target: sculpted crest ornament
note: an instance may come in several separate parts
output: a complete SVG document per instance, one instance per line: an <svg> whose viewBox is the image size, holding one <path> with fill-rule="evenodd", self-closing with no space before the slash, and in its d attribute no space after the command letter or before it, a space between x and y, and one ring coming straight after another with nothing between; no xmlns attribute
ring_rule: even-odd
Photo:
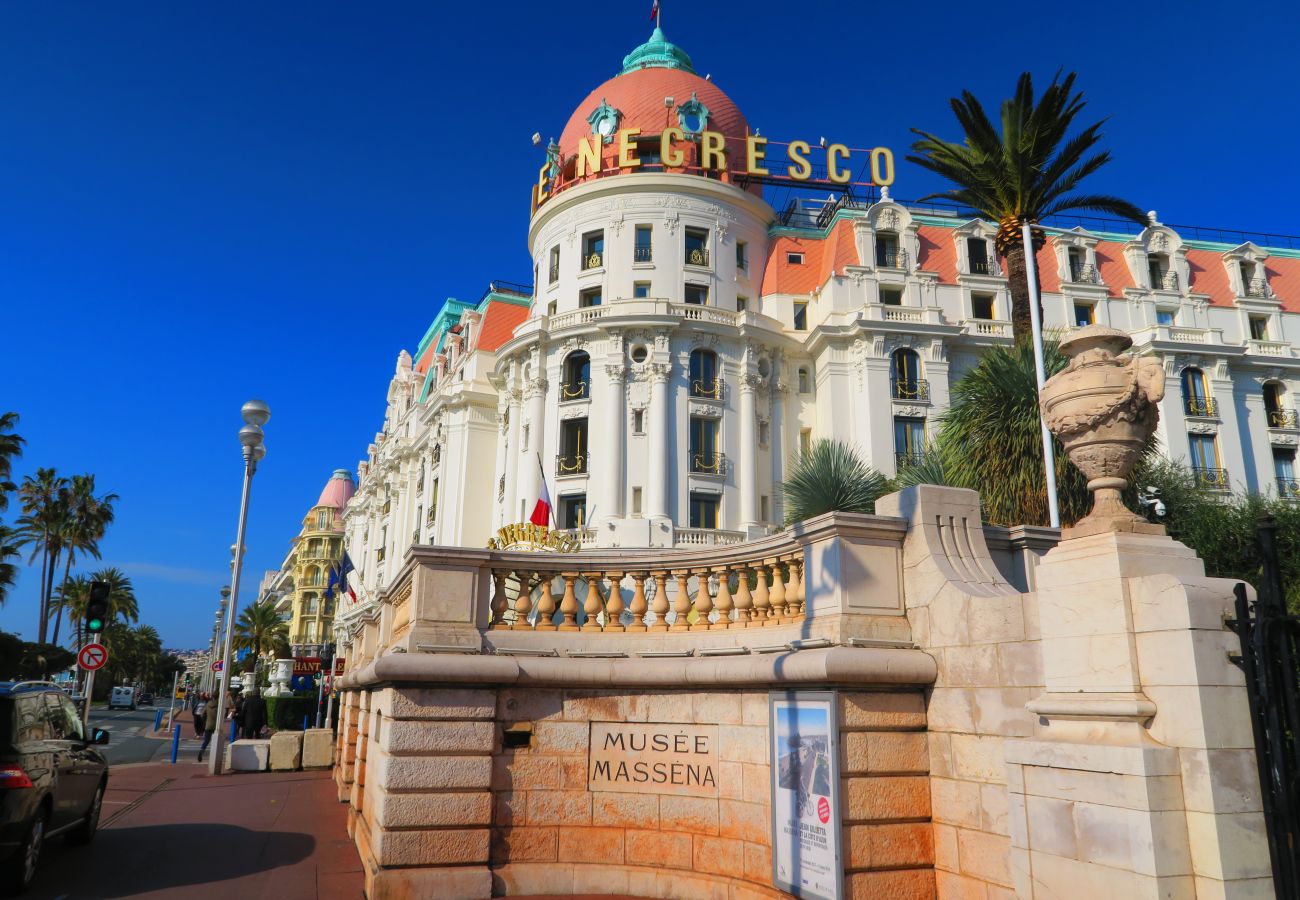
<svg viewBox="0 0 1300 900"><path fill-rule="evenodd" d="M1161 361L1150 357L1120 356L1133 342L1124 331L1092 324L1072 333L1059 344L1070 360L1066 368L1048 380L1039 393L1048 429L1061 441L1073 463L1089 478L1088 487L1093 493L1092 512L1062 534L1066 538L1111 531L1164 534L1163 526L1151 524L1125 507L1120 495L1159 419L1158 404L1165 392L1165 373Z"/></svg>

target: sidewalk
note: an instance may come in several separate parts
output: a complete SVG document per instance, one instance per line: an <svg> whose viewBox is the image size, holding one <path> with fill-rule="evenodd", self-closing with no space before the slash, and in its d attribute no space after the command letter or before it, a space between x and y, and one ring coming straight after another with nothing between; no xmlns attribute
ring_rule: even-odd
<svg viewBox="0 0 1300 900"><path fill-rule="evenodd" d="M154 763L113 767L105 800L100 834L89 848L70 847L57 840L48 843L29 897L69 900L97 898L159 898L267 900L360 900L364 878L354 844L346 835L346 808L338 802L330 771L208 776L206 765L184 762L175 766Z"/></svg>

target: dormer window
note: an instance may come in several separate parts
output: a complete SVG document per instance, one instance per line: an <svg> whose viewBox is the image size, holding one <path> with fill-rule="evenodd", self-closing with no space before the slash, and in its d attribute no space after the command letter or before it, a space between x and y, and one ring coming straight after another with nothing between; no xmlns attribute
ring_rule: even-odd
<svg viewBox="0 0 1300 900"><path fill-rule="evenodd" d="M979 275L990 275L995 274L992 267L988 250L988 243L985 239L971 237L966 240L969 265L969 273Z"/></svg>
<svg viewBox="0 0 1300 900"><path fill-rule="evenodd" d="M1148 257L1148 277L1151 290L1177 290L1177 276L1170 270L1168 255L1161 253L1150 253Z"/></svg>
<svg viewBox="0 0 1300 900"><path fill-rule="evenodd" d="M1240 273L1243 293L1245 297L1264 298L1268 296L1267 283L1262 271L1264 267L1251 260L1241 260L1240 265Z"/></svg>
<svg viewBox="0 0 1300 900"><path fill-rule="evenodd" d="M710 113L707 107L699 101L697 95L693 92L689 100L677 106L676 111L679 125L687 136L694 136L699 134L707 128Z"/></svg>
<svg viewBox="0 0 1300 900"><path fill-rule="evenodd" d="M592 134L599 137L603 143L611 143L618 129L619 122L622 116L621 111L609 105L603 98L601 103L591 114L587 120L591 126Z"/></svg>
<svg viewBox="0 0 1300 900"><path fill-rule="evenodd" d="M876 236L876 260L877 266L891 268L901 268L901 255L899 251L898 236L891 232L879 232Z"/></svg>
<svg viewBox="0 0 1300 900"><path fill-rule="evenodd" d="M804 254L801 252L786 252L786 259L788 265L803 265L805 260Z"/></svg>

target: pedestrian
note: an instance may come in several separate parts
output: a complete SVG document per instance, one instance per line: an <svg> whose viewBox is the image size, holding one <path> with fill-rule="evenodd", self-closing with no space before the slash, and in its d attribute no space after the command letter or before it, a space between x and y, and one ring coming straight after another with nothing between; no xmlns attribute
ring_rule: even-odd
<svg viewBox="0 0 1300 900"><path fill-rule="evenodd" d="M217 725L217 704L211 700L209 695L206 702L203 715L204 730L203 741L198 753L198 761L202 763L204 753L207 749L211 741Z"/></svg>
<svg viewBox="0 0 1300 900"><path fill-rule="evenodd" d="M242 736L246 739L255 739L259 737L266 723L267 705L259 690L254 689L253 693L245 700L243 707Z"/></svg>
<svg viewBox="0 0 1300 900"><path fill-rule="evenodd" d="M241 693L235 696L233 705L231 718L235 722L236 734L242 734L245 715L245 709L247 701L246 697Z"/></svg>
<svg viewBox="0 0 1300 900"><path fill-rule="evenodd" d="M196 694L191 704L191 708L193 719L193 724L196 738L202 737L204 730L204 712L208 699L208 694Z"/></svg>

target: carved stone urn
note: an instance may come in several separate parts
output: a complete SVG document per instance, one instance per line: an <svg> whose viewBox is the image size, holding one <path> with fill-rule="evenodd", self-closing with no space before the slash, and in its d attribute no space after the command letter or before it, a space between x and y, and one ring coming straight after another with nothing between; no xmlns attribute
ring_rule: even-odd
<svg viewBox="0 0 1300 900"><path fill-rule="evenodd" d="M1089 478L1088 487L1093 493L1093 508L1087 516L1063 531L1063 539L1113 531L1164 534L1163 526L1152 524L1123 506L1121 493L1159 419L1158 403L1165 394L1165 373L1161 361L1148 357L1121 356L1133 343L1127 333L1105 326L1093 325L1077 330L1061 341L1060 348L1071 359L1066 368L1048 380L1039 393L1047 426L1062 443L1073 463Z"/></svg>
<svg viewBox="0 0 1300 900"><path fill-rule="evenodd" d="M289 684L292 678L293 659L276 659L275 664L275 669L270 678L271 686L264 692L264 696L287 696L292 694Z"/></svg>

